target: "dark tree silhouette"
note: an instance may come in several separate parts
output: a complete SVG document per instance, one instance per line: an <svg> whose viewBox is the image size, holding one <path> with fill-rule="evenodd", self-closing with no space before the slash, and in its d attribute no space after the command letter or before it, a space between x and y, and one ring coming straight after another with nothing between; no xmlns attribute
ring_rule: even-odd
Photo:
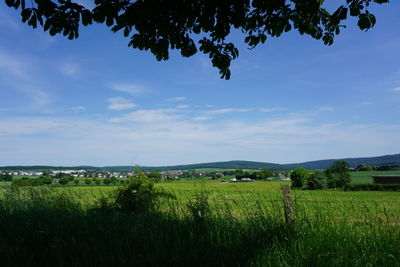
<svg viewBox="0 0 400 267"><path fill-rule="evenodd" d="M266 41L268 36L279 36L283 33L292 30L297 30L301 35L306 34L316 39L322 39L325 45L331 45L335 38L345 26L343 21L350 16L358 18L358 25L361 30L367 30L374 26L376 21L375 16L368 11L369 5L373 3L382 4L390 0L331 0L326 2L333 3L338 7L328 11L324 6L324 0L219 0L215 1L205 0L94 0L94 8L90 10L72 0L4 0L8 6L21 10L22 21L35 28L39 25L51 35L62 34L71 39L79 37L79 25L88 26L94 22L107 24L113 32L122 31L125 37L130 39L128 46L142 50L150 50L155 56L157 60L168 60L170 48L179 50L182 56L189 57L193 55L199 50L208 55L214 67L218 68L222 78L229 79L231 74L229 69L231 61L238 57L239 52L233 43L226 40L233 27L245 33L245 42L251 49Z"/></svg>

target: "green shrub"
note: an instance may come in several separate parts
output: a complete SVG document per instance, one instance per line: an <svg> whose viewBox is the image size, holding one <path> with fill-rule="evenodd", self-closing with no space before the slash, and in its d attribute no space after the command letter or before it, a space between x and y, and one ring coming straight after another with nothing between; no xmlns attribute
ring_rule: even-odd
<svg viewBox="0 0 400 267"><path fill-rule="evenodd" d="M310 175L307 179L306 184L306 189L315 190L319 189L323 189L325 186L325 178L322 172L316 172L311 174Z"/></svg>
<svg viewBox="0 0 400 267"><path fill-rule="evenodd" d="M116 195L115 204L117 208L123 211L140 213L152 211L155 203L156 193L153 182L145 175L143 173L139 173L136 177L130 179L128 183L118 190Z"/></svg>
<svg viewBox="0 0 400 267"><path fill-rule="evenodd" d="M67 177L62 177L64 178L60 178L59 181L60 184L64 185L68 184L69 180Z"/></svg>
<svg viewBox="0 0 400 267"><path fill-rule="evenodd" d="M194 200L189 200L189 202L187 206L189 210L190 213L195 220L198 221L202 220L211 214L211 211L210 206L208 200L208 194L205 192L200 192L200 194L197 194Z"/></svg>
<svg viewBox="0 0 400 267"><path fill-rule="evenodd" d="M349 185L351 180L350 175L349 164L345 161L342 160L338 160L334 162L330 168L326 170L325 174L327 178L327 186L330 188L343 188Z"/></svg>
<svg viewBox="0 0 400 267"><path fill-rule="evenodd" d="M308 171L304 168L301 167L299 168L294 169L290 176L291 178L293 188L294 187L303 187L304 183L306 180L308 176Z"/></svg>

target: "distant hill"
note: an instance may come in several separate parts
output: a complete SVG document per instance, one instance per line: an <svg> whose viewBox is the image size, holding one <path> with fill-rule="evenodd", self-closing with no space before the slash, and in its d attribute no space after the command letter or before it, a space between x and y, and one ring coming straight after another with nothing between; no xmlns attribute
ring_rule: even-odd
<svg viewBox="0 0 400 267"><path fill-rule="evenodd" d="M350 166L354 168L361 164L374 165L372 166L395 165L400 165L400 154L395 154L393 155L387 155L374 157L354 158L344 158L339 160L344 160L348 162ZM289 164L285 165L292 168L299 167L303 167L309 169L324 169L330 167L334 161L339 159L329 159L325 160L309 161L308 162Z"/></svg>
<svg viewBox="0 0 400 267"><path fill-rule="evenodd" d="M152 170L156 171L167 170L183 170L206 169L258 169L281 170L288 168L284 165L272 163L257 162L249 161L241 161L237 160L235 161L216 162L204 163L195 164L181 165L172 166L156 167L140 167L144 170Z"/></svg>
<svg viewBox="0 0 400 267"><path fill-rule="evenodd" d="M268 169L272 171L285 170L289 170L298 167L304 167L308 169L322 169L330 167L334 161L339 159L328 159L326 160L309 161L301 163L285 164L268 163L260 162L234 160L236 161L215 162L183 165L165 166L156 167L146 166L141 166L141 169L145 171L157 171L180 170L209 169ZM56 170L78 169L95 170L103 170L126 171L136 168L131 166L106 166L102 167L86 166L71 166L67 167L63 166L40 166L8 166L0 167L0 170L16 170L27 171ZM355 167L361 164L365 164L377 166L390 165L400 165L400 154L396 154L394 155L388 155L375 157L355 158L346 158L340 159L349 162L351 167Z"/></svg>

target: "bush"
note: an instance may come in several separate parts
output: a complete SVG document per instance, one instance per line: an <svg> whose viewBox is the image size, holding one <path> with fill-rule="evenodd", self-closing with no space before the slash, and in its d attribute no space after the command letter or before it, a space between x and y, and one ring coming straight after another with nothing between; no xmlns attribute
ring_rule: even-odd
<svg viewBox="0 0 400 267"><path fill-rule="evenodd" d="M127 181L124 181L124 185L118 189L116 195L114 199L113 207L124 212L145 213L150 213L154 212L156 207L159 202L158 201L159 198L165 198L176 199L175 195L171 194L159 189L154 188L154 184L146 175L141 172L137 172L137 176L131 178Z"/></svg>
<svg viewBox="0 0 400 267"><path fill-rule="evenodd" d="M60 184L64 185L68 184L69 180L68 178L64 177L62 178L60 178L59 181Z"/></svg>
<svg viewBox="0 0 400 267"><path fill-rule="evenodd" d="M12 181L12 177L14 177L10 174L6 173L7 174L1 174L0 177L0 181Z"/></svg>
<svg viewBox="0 0 400 267"><path fill-rule="evenodd" d="M208 195L206 192L202 192L196 196L194 200L189 200L189 202L187 206L194 220L199 221L204 220L204 218L205 218L211 214L211 211L210 206L208 200Z"/></svg>
<svg viewBox="0 0 400 267"><path fill-rule="evenodd" d="M90 185L92 183L92 179L90 178L86 178L85 180L85 184Z"/></svg>
<svg viewBox="0 0 400 267"><path fill-rule="evenodd" d="M349 185L351 180L350 177L349 165L346 161L338 160L336 160L329 169L327 169L325 173L327 178L327 184L329 188L343 188Z"/></svg>
<svg viewBox="0 0 400 267"><path fill-rule="evenodd" d="M307 189L313 190L322 189L325 187L325 178L323 174L324 173L318 172L310 174L310 175L307 179L306 183Z"/></svg>
<svg viewBox="0 0 400 267"><path fill-rule="evenodd" d="M303 187L304 183L306 180L308 175L308 171L304 168L300 167L293 170L290 177L291 177L292 185L294 187Z"/></svg>
<svg viewBox="0 0 400 267"><path fill-rule="evenodd" d="M128 183L118 190L116 195L115 204L117 208L123 211L130 212L134 212L141 213L145 212L152 211L154 207L154 202L156 195L153 182L145 175L143 173L139 173L136 177L130 179Z"/></svg>
<svg viewBox="0 0 400 267"><path fill-rule="evenodd" d="M11 183L11 188L14 188L28 186L32 186L32 183L30 179L26 177L23 177L23 178L15 180Z"/></svg>

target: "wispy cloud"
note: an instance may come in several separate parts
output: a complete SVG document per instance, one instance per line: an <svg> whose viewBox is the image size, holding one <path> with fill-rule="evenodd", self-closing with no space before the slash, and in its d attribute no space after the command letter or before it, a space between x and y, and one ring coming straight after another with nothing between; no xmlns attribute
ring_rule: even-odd
<svg viewBox="0 0 400 267"><path fill-rule="evenodd" d="M204 121L212 119L212 117L204 116L196 116L198 117L193 117L192 120L195 121Z"/></svg>
<svg viewBox="0 0 400 267"><path fill-rule="evenodd" d="M59 65L59 69L61 73L62 74L70 78L77 78L80 76L81 72L81 68L79 63L70 61L65 61L67 62L64 62Z"/></svg>
<svg viewBox="0 0 400 267"><path fill-rule="evenodd" d="M73 106L75 107L70 107L70 110L75 111L77 112L86 110L87 108L84 106Z"/></svg>
<svg viewBox="0 0 400 267"><path fill-rule="evenodd" d="M178 109L185 109L189 108L189 105L179 105L175 107Z"/></svg>
<svg viewBox="0 0 400 267"><path fill-rule="evenodd" d="M44 89L39 81L38 68L34 68L39 65L35 60L27 57L21 57L17 54L9 53L8 51L0 50L0 78L3 78L3 82L7 83L8 87L22 94L30 99L30 102L24 106L24 108L31 109L37 109L43 112L44 111L48 114L48 110L43 107L51 102L51 97Z"/></svg>
<svg viewBox="0 0 400 267"><path fill-rule="evenodd" d="M397 88L393 88L388 91L396 92L400 92L400 87L395 87Z"/></svg>
<svg viewBox="0 0 400 267"><path fill-rule="evenodd" d="M207 114L214 115L220 114L231 113L235 112L242 113L251 111L253 109L237 108L226 108L222 109L218 109L207 111Z"/></svg>
<svg viewBox="0 0 400 267"><path fill-rule="evenodd" d="M124 122L157 122L164 121L162 122L174 120L180 116L174 113L177 111L174 109L145 109L143 110L139 110L123 115L119 117L115 117L110 119L109 122L117 123Z"/></svg>
<svg viewBox="0 0 400 267"><path fill-rule="evenodd" d="M259 111L262 112L266 113L280 111L286 110L288 109L282 108L260 108Z"/></svg>
<svg viewBox="0 0 400 267"><path fill-rule="evenodd" d="M170 102L174 102L183 101L187 99L186 97L180 96L178 97L169 98L165 99L165 101Z"/></svg>
<svg viewBox="0 0 400 267"><path fill-rule="evenodd" d="M303 118L289 117L255 121L211 122L179 117L174 110L138 110L113 121L118 122L128 121L131 123L109 123L102 121L77 118L27 117L0 119L0 124L8 126L0 129L0 144L2 148L0 157L17 163L23 152L25 163L49 163L62 164L74 154L74 163L109 164L122 164L131 163L133 154L136 162L151 165L184 163L188 161L209 161L221 159L227 160L232 158L255 159L263 161L296 161L296 155L300 155L303 160L308 159L306 155L317 157L345 155L349 150L367 154L378 153L373 151L393 151L393 144L399 137L400 129L398 125L361 125L312 123L308 120ZM333 143L335 144L326 155L326 146ZM267 150L272 151L271 156L264 156ZM41 134L45 134L46 138L40 138ZM61 155L58 151L65 151ZM366 147L365 142L371 145Z"/></svg>
<svg viewBox="0 0 400 267"><path fill-rule="evenodd" d="M130 100L123 97L115 97L111 98L108 98L107 101L109 104L107 108L110 110L124 110L134 108L136 105L131 101Z"/></svg>
<svg viewBox="0 0 400 267"><path fill-rule="evenodd" d="M30 71L28 62L26 59L25 61L20 59L21 58L11 56L10 54L0 50L0 71L3 73L7 73L20 78L26 79L28 76L29 71Z"/></svg>
<svg viewBox="0 0 400 267"><path fill-rule="evenodd" d="M147 92L151 91L150 90L141 85L136 84L132 83L110 83L109 86L112 89L116 91L127 93L133 95L141 94Z"/></svg>

